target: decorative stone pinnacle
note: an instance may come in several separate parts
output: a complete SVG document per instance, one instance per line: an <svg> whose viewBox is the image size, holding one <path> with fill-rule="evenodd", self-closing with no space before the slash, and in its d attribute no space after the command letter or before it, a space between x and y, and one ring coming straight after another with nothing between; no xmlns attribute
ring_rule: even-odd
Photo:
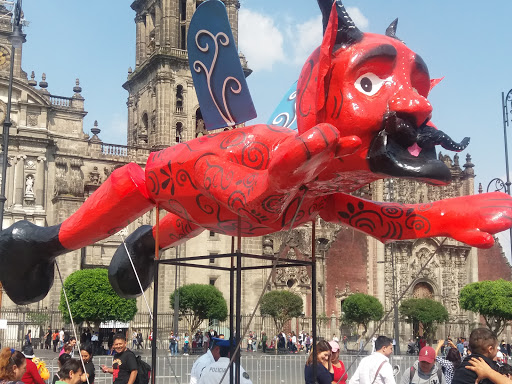
<svg viewBox="0 0 512 384"><path fill-rule="evenodd" d="M128 70L128 74L131 74L133 71L131 67L129 67Z"/></svg>
<svg viewBox="0 0 512 384"><path fill-rule="evenodd" d="M31 78L28 82L29 85L32 86L37 86L37 81L35 79L35 73L33 70L31 73Z"/></svg>
<svg viewBox="0 0 512 384"><path fill-rule="evenodd" d="M99 134L101 131L98 127L98 123L96 119L94 122L94 128L91 129L91 131L95 136Z"/></svg>
<svg viewBox="0 0 512 384"><path fill-rule="evenodd" d="M42 80L39 84L39 87L45 89L48 87L48 83L46 81L46 74L44 73L42 73Z"/></svg>
<svg viewBox="0 0 512 384"><path fill-rule="evenodd" d="M79 80L77 77L76 82L75 88L74 86L73 88L73 92L78 93L79 93L83 90L82 89L79 85Z"/></svg>

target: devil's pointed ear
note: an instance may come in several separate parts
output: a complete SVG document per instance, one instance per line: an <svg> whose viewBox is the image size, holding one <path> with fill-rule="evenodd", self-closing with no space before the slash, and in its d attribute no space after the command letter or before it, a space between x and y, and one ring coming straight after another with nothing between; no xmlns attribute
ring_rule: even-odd
<svg viewBox="0 0 512 384"><path fill-rule="evenodd" d="M396 31L398 22L398 18L396 18L388 27L386 30L385 35L393 38L397 38L396 35Z"/></svg>
<svg viewBox="0 0 512 384"><path fill-rule="evenodd" d="M337 15L337 31L335 43L341 47L353 44L361 40L364 34L355 26L355 24L348 14L341 0L317 0L323 17L323 22L324 34L325 34L330 17L331 9L335 7Z"/></svg>
<svg viewBox="0 0 512 384"><path fill-rule="evenodd" d="M322 111L324 110L325 102L328 90L328 84L326 84L326 78L328 75L331 67L332 55L336 42L336 38L338 29L338 16L336 10L336 5L332 3L330 17L326 26L322 43L320 47L320 52L318 65L316 102L317 112L317 122L323 121Z"/></svg>

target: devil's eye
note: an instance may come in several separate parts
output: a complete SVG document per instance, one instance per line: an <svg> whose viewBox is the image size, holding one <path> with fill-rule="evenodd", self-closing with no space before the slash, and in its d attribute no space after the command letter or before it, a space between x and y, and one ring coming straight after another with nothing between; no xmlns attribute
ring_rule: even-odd
<svg viewBox="0 0 512 384"><path fill-rule="evenodd" d="M356 89L362 93L367 95L372 96L377 93L382 86L386 81L388 79L381 79L376 75L372 73L366 73L358 78L354 84Z"/></svg>

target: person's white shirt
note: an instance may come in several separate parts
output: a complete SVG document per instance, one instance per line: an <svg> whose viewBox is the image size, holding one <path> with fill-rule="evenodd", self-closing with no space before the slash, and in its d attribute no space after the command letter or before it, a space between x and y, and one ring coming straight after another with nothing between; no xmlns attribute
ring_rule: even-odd
<svg viewBox="0 0 512 384"><path fill-rule="evenodd" d="M332 341L339 343L339 340L336 335L333 335Z"/></svg>
<svg viewBox="0 0 512 384"><path fill-rule="evenodd" d="M59 341L64 341L64 337L65 335L63 330L62 329L59 333Z"/></svg>
<svg viewBox="0 0 512 384"><path fill-rule="evenodd" d="M194 363L191 370L190 379L190 384L197 384L205 368L215 362L215 360L210 350L207 350L207 352L198 358Z"/></svg>
<svg viewBox="0 0 512 384"><path fill-rule="evenodd" d="M396 384L393 374L393 370L388 357L379 352L375 352L370 355L362 359L357 368L354 374L348 384ZM377 372L381 363L382 366L378 373Z"/></svg>
<svg viewBox="0 0 512 384"><path fill-rule="evenodd" d="M230 380L229 376L229 372L225 374L224 379L220 381L223 376L225 372L229 367L230 359L226 357L220 357L217 361L211 364L204 369L202 374L197 384L229 384ZM240 369L240 384L252 384L248 374L241 366Z"/></svg>

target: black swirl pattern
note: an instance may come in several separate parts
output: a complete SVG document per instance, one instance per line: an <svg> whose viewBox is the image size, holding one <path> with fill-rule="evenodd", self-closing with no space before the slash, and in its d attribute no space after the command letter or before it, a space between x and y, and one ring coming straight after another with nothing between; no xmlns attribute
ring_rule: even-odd
<svg viewBox="0 0 512 384"><path fill-rule="evenodd" d="M228 199L228 206L233 212L237 212L240 208L241 209L245 208L247 201L245 193L239 190L235 190L237 191L232 192Z"/></svg>
<svg viewBox="0 0 512 384"><path fill-rule="evenodd" d="M158 196L158 195L160 191L160 184L158 180L158 177L155 171L150 171L148 174L147 179L149 180L150 184L150 191L156 195Z"/></svg>
<svg viewBox="0 0 512 384"><path fill-rule="evenodd" d="M430 232L431 226L430 221L425 217L421 215L416 214L409 216L406 220L405 225L407 229L413 229L418 232L423 232L421 233L427 234Z"/></svg>
<svg viewBox="0 0 512 384"><path fill-rule="evenodd" d="M242 150L242 164L250 168L260 170L269 168L268 166L270 155L270 151L269 147L265 144L260 142L252 142L245 145Z"/></svg>
<svg viewBox="0 0 512 384"><path fill-rule="evenodd" d="M231 133L221 142L220 147L222 149L228 149L232 147L234 147L244 142L246 138L247 134L241 131L233 130L235 131L230 131Z"/></svg>
<svg viewBox="0 0 512 384"><path fill-rule="evenodd" d="M380 229L383 225L383 221L382 217L378 212L373 210L365 209L363 202L358 202L357 208L351 203L347 203L347 211L338 212L338 215L343 219L347 220L350 225L356 228L363 230L366 228L368 232L373 233L377 228L378 223Z"/></svg>
<svg viewBox="0 0 512 384"><path fill-rule="evenodd" d="M201 211L208 215L211 215L215 213L215 209L214 205L217 205L219 208L218 204L214 202L209 198L202 194L198 194L196 197L196 202L197 206L201 209Z"/></svg>
<svg viewBox="0 0 512 384"><path fill-rule="evenodd" d="M383 216L390 218L396 219L402 217L404 213L404 211L402 207L398 205L386 205L381 207L381 212Z"/></svg>
<svg viewBox="0 0 512 384"><path fill-rule="evenodd" d="M232 171L225 173L224 169L220 166L211 164L208 160L206 160L207 168L205 172L203 181L203 185L206 190L210 190L212 188L220 188L225 191L231 184L234 175Z"/></svg>
<svg viewBox="0 0 512 384"><path fill-rule="evenodd" d="M263 201L262 205L262 209L267 212L274 214L278 214L282 211L283 207L283 206L289 195L290 194L281 194L277 195L272 195L268 197Z"/></svg>
<svg viewBox="0 0 512 384"><path fill-rule="evenodd" d="M180 169L176 174L176 181L177 185L181 187L185 187L186 184L189 184L186 186L190 186L195 190L197 190L197 188L192 180L191 175L186 171L182 169Z"/></svg>
<svg viewBox="0 0 512 384"><path fill-rule="evenodd" d="M191 219L186 209L181 203L174 199L170 199L167 203L167 208L168 210L176 215L185 219L191 221Z"/></svg>

